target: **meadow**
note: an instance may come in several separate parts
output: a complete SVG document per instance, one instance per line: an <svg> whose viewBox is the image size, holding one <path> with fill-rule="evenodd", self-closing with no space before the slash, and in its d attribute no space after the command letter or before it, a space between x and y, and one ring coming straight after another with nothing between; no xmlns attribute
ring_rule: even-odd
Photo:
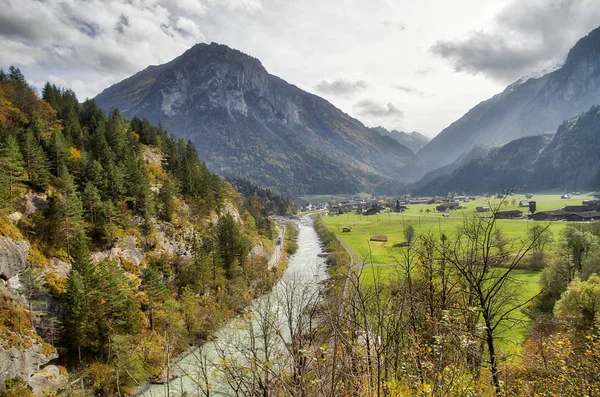
<svg viewBox="0 0 600 397"><path fill-rule="evenodd" d="M479 199L462 204L463 209L449 212L450 217L443 217L441 213L435 213L435 205L420 204L409 205L407 210L402 214L386 212L377 215L367 216L350 213L337 216L322 216L325 225L351 246L365 264L362 270L361 279L366 286L373 285L375 278L383 282L400 277L398 263L402 263L402 249L393 245L405 242L404 228L410 224L414 227L416 234L431 234L438 236L445 232L451 239L466 217L474 215L476 206L497 206L500 200L492 197ZM526 238L528 230L537 224L547 226L553 237L553 241L546 249L551 252L558 248L560 232L567 226L568 222L537 222L526 220L497 220L497 226L507 238ZM525 339L530 320L520 311L515 314L518 320L513 327L507 328L503 334L502 351L507 352L521 345ZM582 201L594 197L590 194L584 194L561 200L560 194L539 194L530 199L536 201L537 211L554 210L569 205L581 205ZM517 269L513 273L520 284L518 291L519 297L526 301L539 293L541 288L540 283L541 271ZM518 208L520 200L527 200L524 195L514 195L505 200L501 208L503 210L519 209L525 214L529 212L527 208ZM388 242L374 242L369 239L376 235L387 235ZM351 232L343 232L343 228L349 228Z"/></svg>
<svg viewBox="0 0 600 397"><path fill-rule="evenodd" d="M351 246L366 264L396 264L401 253L401 249L393 246L405 241L404 228L409 225L413 226L417 235L422 234L432 234L438 236L443 233L451 237L463 223L464 217L474 215L476 206L497 206L500 200L493 198L482 198L466 203L462 203L463 209L449 212L450 217L443 217L441 213L435 213L435 205L421 204L409 205L407 210L403 213L396 213L384 212L380 214L368 216L351 213L335 216L323 216L323 223ZM537 222L523 219L521 220L497 220L498 227L507 238L521 238L527 236L527 231L536 224L547 226L553 237L553 242L549 245L548 250L553 251L557 249L559 232L566 227L567 222ZM554 210L569 205L581 205L582 201L594 197L590 194L584 194L567 199L561 199L559 194L536 195L531 199L536 201L538 211ZM502 206L502 210L508 210L519 209L525 214L529 212L528 208L518 208L518 202L526 199L524 195L514 195L505 200ZM376 235L385 235L389 238L387 242L374 242L369 239ZM350 232L344 233L342 228L350 228ZM485 216L486 212L479 215Z"/></svg>

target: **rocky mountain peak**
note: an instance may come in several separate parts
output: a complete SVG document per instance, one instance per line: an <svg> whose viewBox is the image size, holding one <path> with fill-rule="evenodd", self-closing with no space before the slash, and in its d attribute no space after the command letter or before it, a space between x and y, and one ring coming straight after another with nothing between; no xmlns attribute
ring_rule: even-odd
<svg viewBox="0 0 600 397"><path fill-rule="evenodd" d="M322 98L304 91L267 72L259 60L224 45L199 43L169 63L149 68L107 89L95 98L98 105L105 110L117 106L125 117L147 117L151 123L160 123L176 136L194 141L201 157L212 170L225 176L241 176L288 193L354 192L385 184L392 180L406 181L412 177L410 165L419 161L412 151L397 141L381 135L344 113Z"/></svg>

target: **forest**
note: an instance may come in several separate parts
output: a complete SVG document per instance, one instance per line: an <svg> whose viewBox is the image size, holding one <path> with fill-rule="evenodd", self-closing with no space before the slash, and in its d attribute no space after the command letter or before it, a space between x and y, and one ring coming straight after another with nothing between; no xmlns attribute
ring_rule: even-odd
<svg viewBox="0 0 600 397"><path fill-rule="evenodd" d="M80 103L73 92L47 83L38 97L18 68L12 67L0 73L0 236L8 244L23 244L28 247L27 264L14 279L19 287L13 290L8 279L0 280L0 342L3 349L30 350L41 344L41 354L49 358L82 387L74 395L129 395L140 383L168 380L170 362L189 347L208 337L215 327L247 305L252 298L270 288L278 274L267 270L268 247L260 241L274 238L276 226L269 218L270 210L255 210L269 204L262 197L246 198L218 176L208 171L191 142L175 138L162 128L139 118L125 120L115 108L107 116L91 99ZM23 396L32 393L25 380L15 376L5 380L0 395ZM3 362L0 368L10 374L10 363Z"/></svg>

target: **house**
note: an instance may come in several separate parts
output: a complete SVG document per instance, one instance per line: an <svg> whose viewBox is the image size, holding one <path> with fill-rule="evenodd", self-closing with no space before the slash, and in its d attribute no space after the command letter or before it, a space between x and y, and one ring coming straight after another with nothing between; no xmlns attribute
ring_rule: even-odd
<svg viewBox="0 0 600 397"><path fill-rule="evenodd" d="M579 205L581 206L566 206L562 209L566 212L576 212L574 213L583 212L587 212L592 210L591 207L592 206L583 205Z"/></svg>
<svg viewBox="0 0 600 397"><path fill-rule="evenodd" d="M500 211L496 212L495 217L497 219L518 219L522 218L523 214L522 211L516 210L512 210L508 211Z"/></svg>
<svg viewBox="0 0 600 397"><path fill-rule="evenodd" d="M476 212L480 212L481 213L486 212L490 212L490 207L485 207L479 206L477 207L476 208Z"/></svg>
<svg viewBox="0 0 600 397"><path fill-rule="evenodd" d="M460 209L460 203L456 202L450 202L442 204L436 206L436 211L439 212L445 212L449 210L453 210Z"/></svg>
<svg viewBox="0 0 600 397"><path fill-rule="evenodd" d="M533 220L540 221L556 221L566 219L568 214L570 214L563 210L554 210L552 211L543 211L535 213L532 217Z"/></svg>
<svg viewBox="0 0 600 397"><path fill-rule="evenodd" d="M521 200L519 203L519 207L529 207L529 201L527 200Z"/></svg>
<svg viewBox="0 0 600 397"><path fill-rule="evenodd" d="M585 222L597 220L600 220L600 212L598 211L588 211L586 212L580 212L570 213L566 219L568 221L576 221Z"/></svg>
<svg viewBox="0 0 600 397"><path fill-rule="evenodd" d="M379 209L377 208L371 208L369 209L362 214L367 216L371 215L379 214Z"/></svg>
<svg viewBox="0 0 600 397"><path fill-rule="evenodd" d="M592 207L600 207L600 199L596 199L594 200L584 200L582 203L583 206Z"/></svg>

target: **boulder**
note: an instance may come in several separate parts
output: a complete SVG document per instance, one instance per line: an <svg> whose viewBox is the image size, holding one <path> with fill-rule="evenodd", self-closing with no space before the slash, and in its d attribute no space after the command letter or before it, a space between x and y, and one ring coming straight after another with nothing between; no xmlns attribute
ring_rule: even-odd
<svg viewBox="0 0 600 397"><path fill-rule="evenodd" d="M57 392L57 391L66 387L68 380L67 374L61 374L59 367L52 365L48 365L41 370L35 373L27 382L35 395L46 395Z"/></svg>

